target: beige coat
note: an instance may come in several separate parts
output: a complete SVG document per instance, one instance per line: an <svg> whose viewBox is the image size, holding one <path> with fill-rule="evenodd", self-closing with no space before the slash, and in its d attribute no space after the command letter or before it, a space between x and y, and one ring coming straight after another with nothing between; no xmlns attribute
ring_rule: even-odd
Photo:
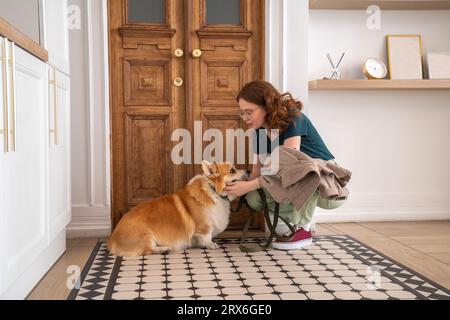
<svg viewBox="0 0 450 320"><path fill-rule="evenodd" d="M320 192L320 197L328 199L342 200L347 198L349 192L345 187L351 177L351 172L333 163L318 159L314 159L300 151L284 146L280 146L274 150L271 157L274 163L274 158L275 152L279 151L279 164L277 174L267 175L261 175L258 179L260 186L264 188L271 194L275 201L282 203L292 203L297 210L301 209L308 199L318 188Z"/></svg>

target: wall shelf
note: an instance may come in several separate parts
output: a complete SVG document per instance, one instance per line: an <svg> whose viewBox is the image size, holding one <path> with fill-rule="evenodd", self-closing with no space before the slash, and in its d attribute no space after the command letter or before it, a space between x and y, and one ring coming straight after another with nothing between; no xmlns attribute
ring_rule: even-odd
<svg viewBox="0 0 450 320"><path fill-rule="evenodd" d="M309 8L312 9L346 10L366 10L371 5L378 5L383 10L450 10L450 0L376 0L372 1L368 0L344 0L340 1L334 0L309 0Z"/></svg>
<svg viewBox="0 0 450 320"><path fill-rule="evenodd" d="M368 80L359 79L355 80L313 80L309 81L309 90L450 90L450 80L428 80L430 79L422 80Z"/></svg>

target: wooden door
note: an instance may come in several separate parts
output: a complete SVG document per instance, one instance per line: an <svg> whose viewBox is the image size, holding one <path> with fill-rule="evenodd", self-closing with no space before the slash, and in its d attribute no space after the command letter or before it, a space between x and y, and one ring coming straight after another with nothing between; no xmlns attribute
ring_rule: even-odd
<svg viewBox="0 0 450 320"><path fill-rule="evenodd" d="M248 81L263 77L264 67L263 42L264 0L259 0L109 0L110 47L110 66L112 150L112 207L113 225L117 223L123 214L140 202L173 192L183 187L189 179L200 172L200 166L191 164L175 165L171 160L171 150L178 142L171 142L171 133L178 128L187 128L194 139L194 121L201 121L202 132L212 127L223 131L228 128L243 128L235 98L240 88ZM229 229L241 230L249 212L244 212L232 215ZM251 228L263 231L263 223L260 218ZM192 148L192 161L196 157Z"/></svg>

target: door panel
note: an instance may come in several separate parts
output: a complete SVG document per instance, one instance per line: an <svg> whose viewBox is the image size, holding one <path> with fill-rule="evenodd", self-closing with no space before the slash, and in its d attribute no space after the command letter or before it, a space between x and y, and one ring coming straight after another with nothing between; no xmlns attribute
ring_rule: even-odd
<svg viewBox="0 0 450 320"><path fill-rule="evenodd" d="M239 108L236 97L240 89L250 80L263 78L263 43L259 40L263 38L261 25L263 21L263 1L240 0L238 9L234 2L210 0L196 0L188 9L192 18L189 22L191 33L189 41L192 50L199 48L202 53L200 57L192 60L192 73L190 77L192 95L187 107L190 121L202 120L203 131L210 129L219 129L223 133L224 147L230 145L233 141L228 141L225 133L226 129L245 129L243 124L238 115ZM244 208L240 213L231 215L228 230L241 230L251 212ZM249 228L264 231L264 221L259 217ZM202 173L201 165L194 165L188 176L189 178L196 174ZM247 139L245 150L246 163L250 163L248 158L249 140ZM235 141L234 154L234 163L237 163L237 141ZM217 7L212 14L215 18L210 18L211 10L213 6ZM227 11L227 15L218 14L220 7L222 11ZM223 150L224 160L231 157ZM246 168L249 166L241 164L239 168ZM208 143L204 143L203 148L207 147ZM233 13L235 18L229 17Z"/></svg>
<svg viewBox="0 0 450 320"><path fill-rule="evenodd" d="M124 104L127 106L157 106L161 105L168 106L172 106L172 86L170 85L171 71L171 59L160 57L149 61L136 59L137 60L124 59L124 89L125 97Z"/></svg>
<svg viewBox="0 0 450 320"><path fill-rule="evenodd" d="M172 145L170 139L171 133L175 128L182 127L184 121L184 94L183 89L172 85L173 78L183 74L184 62L173 58L173 48L184 47L184 37L176 31L183 19L183 7L173 6L171 2L180 2L174 0L164 1L164 23L151 17L147 20L136 18L135 12L140 5L148 5L156 1L141 1L109 0L111 97L112 119L112 187L113 225L117 223L123 214L138 203L164 194L173 192L182 186L185 180L184 167L173 165L169 158Z"/></svg>
<svg viewBox="0 0 450 320"><path fill-rule="evenodd" d="M110 36L110 67L112 122L112 174L113 222L117 223L121 215L140 202L179 190L196 174L202 173L200 165L174 165L170 158L171 149L180 141L171 142L170 138L173 131L178 128L187 128L194 138L194 121L202 121L203 132L212 127L225 133L226 129L243 128L243 124L238 115L238 105L235 100L240 88L249 80L263 77L263 44L262 25L264 18L263 0L236 0L232 1L200 0L166 0L162 6L157 1L131 0L109 0ZM244 212L232 216L231 228L241 228L248 213ZM145 6L150 6L158 13L158 17L148 15ZM260 220L251 227L258 229L264 229ZM192 54L195 49L200 49L200 55ZM192 149L192 159L196 158ZM223 15L226 10L229 14Z"/></svg>
<svg viewBox="0 0 450 320"><path fill-rule="evenodd" d="M171 189L172 179L172 171L170 167L170 134L171 136L170 127L171 120L169 115L163 116L133 116L127 117L126 135L127 139L126 151L127 159L127 166L128 204L134 206L145 200L161 196Z"/></svg>
<svg viewBox="0 0 450 320"><path fill-rule="evenodd" d="M244 59L231 61L216 58L214 60L206 57L201 60L201 71L200 76L202 93L201 98L202 98L201 105L203 107L219 107L236 106L236 97L241 87L245 85L246 71L246 62Z"/></svg>

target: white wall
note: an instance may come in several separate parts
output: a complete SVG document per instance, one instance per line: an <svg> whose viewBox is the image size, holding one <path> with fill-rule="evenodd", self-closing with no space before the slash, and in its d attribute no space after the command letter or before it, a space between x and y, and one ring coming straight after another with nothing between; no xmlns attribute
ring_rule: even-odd
<svg viewBox="0 0 450 320"><path fill-rule="evenodd" d="M109 144L109 93L108 82L107 23L106 0L69 0L69 6L74 5L80 7L81 17L81 30L70 30L71 65L72 145L72 221L68 228L68 237L87 236L99 236L109 234L111 225L110 219Z"/></svg>
<svg viewBox="0 0 450 320"><path fill-rule="evenodd" d="M15 28L19 30L37 43L39 43L43 46L41 38L40 40L39 11L39 5L38 0L2 0L0 3L0 17L4 19L14 26Z"/></svg>
<svg viewBox="0 0 450 320"><path fill-rule="evenodd" d="M347 204L340 209L328 212L320 209L317 213L317 221L353 221L450 219L450 91L310 91L308 107L310 117L338 161L354 173L349 186L351 196ZM450 11L381 11L381 30L369 30L366 26L367 13L363 11L333 11L311 10L309 18L309 80L330 76L328 64L325 54L330 53L335 60L345 50L341 71L344 79L362 78L361 65L365 59L372 56L386 58L385 34L422 34L423 55L430 51L450 51Z"/></svg>

